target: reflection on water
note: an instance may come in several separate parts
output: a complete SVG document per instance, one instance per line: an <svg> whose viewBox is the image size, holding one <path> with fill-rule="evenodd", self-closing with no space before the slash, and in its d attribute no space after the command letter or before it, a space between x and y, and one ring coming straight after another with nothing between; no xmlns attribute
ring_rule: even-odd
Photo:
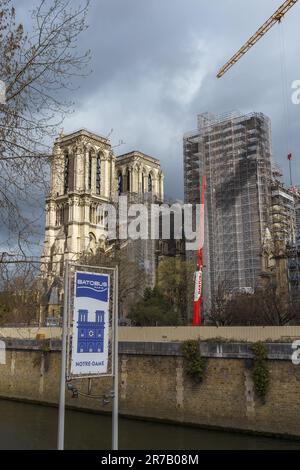
<svg viewBox="0 0 300 470"><path fill-rule="evenodd" d="M120 449L168 450L188 450L255 449L300 449L300 442L287 441L261 437L256 437L222 432L206 431L181 426L153 423L124 419L120 419ZM57 425L57 419L58 413L57 409L0 400L0 449L55 449L56 445ZM107 416L97 415L73 411L66 411L66 449L108 450L111 445L111 418Z"/></svg>

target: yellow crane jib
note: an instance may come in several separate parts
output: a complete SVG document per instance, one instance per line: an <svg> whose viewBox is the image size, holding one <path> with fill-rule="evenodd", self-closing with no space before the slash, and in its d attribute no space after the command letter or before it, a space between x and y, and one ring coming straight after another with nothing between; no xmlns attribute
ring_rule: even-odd
<svg viewBox="0 0 300 470"><path fill-rule="evenodd" d="M217 75L217 78L220 78L234 65L266 34L276 23L280 22L285 15L299 0L286 0L277 10L257 31L240 49L220 70Z"/></svg>

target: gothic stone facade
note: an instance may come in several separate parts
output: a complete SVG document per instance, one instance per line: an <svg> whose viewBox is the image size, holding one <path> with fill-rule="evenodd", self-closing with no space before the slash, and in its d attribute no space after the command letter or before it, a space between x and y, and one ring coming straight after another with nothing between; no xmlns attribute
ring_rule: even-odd
<svg viewBox="0 0 300 470"><path fill-rule="evenodd" d="M100 245L105 245L107 237L107 229L104 215L101 211L101 204L116 202L119 195L124 193L143 196L150 193L152 198L161 203L164 198L164 177L162 173L159 160L136 151L116 157L109 140L86 130L81 130L68 135L61 135L55 140L51 176L51 188L50 193L46 200L46 216L45 239L42 260L49 276L62 275L64 260L77 261L83 253L94 253Z"/></svg>

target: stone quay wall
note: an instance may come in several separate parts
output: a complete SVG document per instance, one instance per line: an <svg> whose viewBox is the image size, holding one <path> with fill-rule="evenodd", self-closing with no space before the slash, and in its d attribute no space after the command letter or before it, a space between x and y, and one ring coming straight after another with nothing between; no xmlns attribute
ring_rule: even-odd
<svg viewBox="0 0 300 470"><path fill-rule="evenodd" d="M120 414L125 416L153 420L158 420L202 427L300 438L300 366L293 365L291 358L293 352L291 343L267 343L268 353L267 365L270 376L269 389L264 403L255 393L251 367L251 343L220 342L213 340L199 343L202 356L207 358L207 369L202 383L196 384L187 373L185 359L182 353L181 342L163 342L123 341L119 343L119 382ZM43 341L6 338L6 364L0 364L0 398L14 399L53 405L58 403L61 348L60 339ZM112 378L94 378L71 382L82 394L100 397L95 399L83 395L73 399L70 391L66 391L67 405L74 408L97 412L110 412L112 404L103 402L103 395L109 396L112 388Z"/></svg>

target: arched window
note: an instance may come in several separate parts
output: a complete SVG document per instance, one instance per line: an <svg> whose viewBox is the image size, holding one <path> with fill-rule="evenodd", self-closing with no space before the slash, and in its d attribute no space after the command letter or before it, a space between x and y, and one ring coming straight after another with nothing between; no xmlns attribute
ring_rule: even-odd
<svg viewBox="0 0 300 470"><path fill-rule="evenodd" d="M143 172L142 177L142 193L145 193L145 176Z"/></svg>
<svg viewBox="0 0 300 470"><path fill-rule="evenodd" d="M60 211L59 207L57 207L56 212L56 226L59 226L60 222L59 217L59 211Z"/></svg>
<svg viewBox="0 0 300 470"><path fill-rule="evenodd" d="M96 206L92 204L90 207L89 212L89 217L90 223L95 224L97 223L97 216L96 218L97 214L97 211Z"/></svg>
<svg viewBox="0 0 300 470"><path fill-rule="evenodd" d="M88 189L91 189L92 185L92 153L90 150L89 155L89 159L88 176Z"/></svg>
<svg viewBox="0 0 300 470"><path fill-rule="evenodd" d="M121 195L123 191L123 177L121 173L119 173L118 176L118 194Z"/></svg>
<svg viewBox="0 0 300 470"><path fill-rule="evenodd" d="M68 192L69 188L69 165L70 167L69 157L68 153L65 153L64 164L64 194L66 194Z"/></svg>
<svg viewBox="0 0 300 470"><path fill-rule="evenodd" d="M64 225L68 224L69 220L69 206L66 204L63 209L63 223Z"/></svg>
<svg viewBox="0 0 300 470"><path fill-rule="evenodd" d="M96 177L96 192L99 196L100 195L101 189L101 157L99 153L97 156L97 160Z"/></svg>
<svg viewBox="0 0 300 470"><path fill-rule="evenodd" d="M152 192L152 188L153 190L152 186L153 186L152 182L152 178L151 174L149 174L148 179L148 192Z"/></svg>
<svg viewBox="0 0 300 470"><path fill-rule="evenodd" d="M127 172L127 190L129 193L131 189L130 180L130 176L131 174L129 169Z"/></svg>
<svg viewBox="0 0 300 470"><path fill-rule="evenodd" d="M92 233L90 233L89 236L89 244L88 249L90 253L95 253L96 249L96 238L94 234Z"/></svg>
<svg viewBox="0 0 300 470"><path fill-rule="evenodd" d="M64 209L63 207L60 207L59 212L59 224L60 226L63 225Z"/></svg>

